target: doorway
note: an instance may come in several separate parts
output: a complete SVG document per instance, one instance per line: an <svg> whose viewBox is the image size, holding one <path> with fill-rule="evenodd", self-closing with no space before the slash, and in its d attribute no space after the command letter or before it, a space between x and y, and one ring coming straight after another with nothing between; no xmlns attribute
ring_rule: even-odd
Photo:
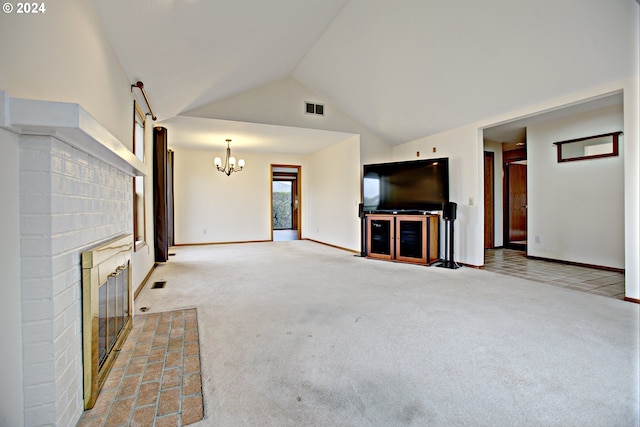
<svg viewBox="0 0 640 427"><path fill-rule="evenodd" d="M272 241L295 240L301 239L301 229L300 224L301 215L300 202L301 196L300 173L300 166L296 165L271 165L271 221Z"/></svg>
<svg viewBox="0 0 640 427"><path fill-rule="evenodd" d="M525 150L513 150L503 152L504 170L504 216L505 220L504 235L504 246L511 249L526 250L527 246L527 162Z"/></svg>

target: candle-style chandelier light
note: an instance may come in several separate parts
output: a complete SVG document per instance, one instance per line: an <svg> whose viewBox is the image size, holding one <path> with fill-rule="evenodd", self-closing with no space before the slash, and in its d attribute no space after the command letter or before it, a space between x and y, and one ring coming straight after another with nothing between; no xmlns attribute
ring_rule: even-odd
<svg viewBox="0 0 640 427"><path fill-rule="evenodd" d="M217 170L224 173L228 176L234 172L241 172L246 162L242 159L239 159L236 164L236 157L231 156L231 152L230 145L231 139L226 139L227 144L226 155L224 167L222 165L222 161L220 157L215 157L214 162L217 168Z"/></svg>

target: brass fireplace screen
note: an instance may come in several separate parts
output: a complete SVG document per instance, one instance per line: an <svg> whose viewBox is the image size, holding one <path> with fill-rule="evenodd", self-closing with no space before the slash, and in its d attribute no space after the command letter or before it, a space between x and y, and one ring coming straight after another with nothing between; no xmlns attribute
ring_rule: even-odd
<svg viewBox="0 0 640 427"><path fill-rule="evenodd" d="M92 408L111 367L131 328L132 321L131 278L130 260L133 243L133 235L127 235L112 240L95 248L82 253L83 345L84 389L84 399L85 409Z"/></svg>

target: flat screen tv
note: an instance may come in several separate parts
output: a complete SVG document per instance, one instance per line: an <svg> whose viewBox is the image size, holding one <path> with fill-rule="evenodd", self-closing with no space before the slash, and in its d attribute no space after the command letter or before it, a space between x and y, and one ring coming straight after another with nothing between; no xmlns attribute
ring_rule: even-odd
<svg viewBox="0 0 640 427"><path fill-rule="evenodd" d="M449 185L448 158L438 158L413 161L396 162L364 165L363 176L363 210L367 212L384 211L408 211L412 210L423 211L441 210L443 203L449 202Z"/></svg>

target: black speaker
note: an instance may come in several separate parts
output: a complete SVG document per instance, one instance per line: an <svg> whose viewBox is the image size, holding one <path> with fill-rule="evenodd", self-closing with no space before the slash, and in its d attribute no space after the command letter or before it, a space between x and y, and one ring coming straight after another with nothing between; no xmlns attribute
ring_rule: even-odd
<svg viewBox="0 0 640 427"><path fill-rule="evenodd" d="M359 203L358 208L358 215L360 219L361 223L361 246L360 257L366 257L367 253L366 252L367 232L366 219L366 215L363 207L363 203Z"/></svg>
<svg viewBox="0 0 640 427"><path fill-rule="evenodd" d="M443 203L443 219L446 220L450 220L452 221L456 219L457 213L457 204L454 202L445 202L447 203Z"/></svg>

